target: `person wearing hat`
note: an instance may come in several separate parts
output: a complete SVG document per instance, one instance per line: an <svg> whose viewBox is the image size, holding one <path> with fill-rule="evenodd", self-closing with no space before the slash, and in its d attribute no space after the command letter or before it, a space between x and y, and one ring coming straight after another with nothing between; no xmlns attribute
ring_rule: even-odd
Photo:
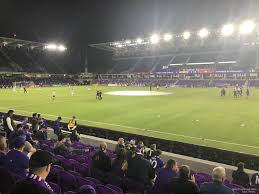
<svg viewBox="0 0 259 194"><path fill-rule="evenodd" d="M96 194L96 192L94 188L92 186L88 185L84 185L82 186L81 186L78 192L75 193L77 194Z"/></svg>
<svg viewBox="0 0 259 194"><path fill-rule="evenodd" d="M41 150L37 150L31 157L29 161L29 173L27 176L27 180L25 181L31 182L35 184L37 184L46 189L54 193L54 192L47 182L45 181L50 171L53 158L52 154L46 151Z"/></svg>
<svg viewBox="0 0 259 194"><path fill-rule="evenodd" d="M7 153L5 161L5 166L9 171L19 175L23 177L26 175L28 167L29 167L29 158L23 153L25 146L25 136L20 136L16 138L15 139L13 143L14 147L14 148Z"/></svg>

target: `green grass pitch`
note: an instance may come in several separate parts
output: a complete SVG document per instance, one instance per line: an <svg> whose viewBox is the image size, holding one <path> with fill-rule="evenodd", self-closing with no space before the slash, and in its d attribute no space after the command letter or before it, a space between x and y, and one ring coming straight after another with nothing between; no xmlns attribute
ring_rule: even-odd
<svg viewBox="0 0 259 194"><path fill-rule="evenodd" d="M29 88L26 95L19 89L15 92L10 89L0 89L0 111L6 111L13 108L17 114L29 115L33 112L39 112L46 118L54 120L60 115L66 121L73 115L75 115L79 124L106 128L160 138L185 142L253 154L259 155L259 91L255 89L251 89L251 95L248 100L244 97L237 99L232 98L232 89L227 89L227 97L219 97L219 89L213 88L160 88L160 91L172 92L172 95L162 96L143 96L139 97L125 96L114 96L103 94L103 101L96 101L95 96L96 90L102 90L103 92L123 90L149 90L149 87L109 87L91 86L87 89L86 86L74 87L75 95L71 96L69 87L41 88ZM51 101L52 90L56 90L56 98L54 102Z"/></svg>

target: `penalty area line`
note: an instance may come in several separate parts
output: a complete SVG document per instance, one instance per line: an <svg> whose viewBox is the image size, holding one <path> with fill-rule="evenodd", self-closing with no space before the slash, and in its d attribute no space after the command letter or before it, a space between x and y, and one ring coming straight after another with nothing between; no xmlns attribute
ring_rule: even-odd
<svg viewBox="0 0 259 194"><path fill-rule="evenodd" d="M180 134L160 131L150 129L146 129L134 127L122 125L109 123L102 122L96 121L87 120L83 119L78 119L76 120L80 121L97 124L113 126L125 128L138 130L141 131L151 132L156 133L173 136L179 137L192 139L201 140L205 141L210 142L222 143L227 145L231 145L244 147L258 149L259 147L257 146L248 145L231 142L224 141L207 138L202 139L201 137L197 137ZM46 113L42 113L40 114L45 115L50 117L54 117L55 118L59 116L55 115L54 115ZM32 113L34 112L22 110L17 110L15 111L26 113ZM5 110L6 110L9 108L1 107L0 108L0 109ZM62 116L62 118L69 119L70 119L70 117Z"/></svg>

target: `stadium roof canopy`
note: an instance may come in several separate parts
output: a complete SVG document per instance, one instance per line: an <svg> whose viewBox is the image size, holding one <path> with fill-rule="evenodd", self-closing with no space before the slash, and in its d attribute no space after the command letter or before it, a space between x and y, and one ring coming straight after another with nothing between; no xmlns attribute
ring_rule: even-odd
<svg viewBox="0 0 259 194"><path fill-rule="evenodd" d="M249 20L248 20L237 26L230 23L222 26L222 28L214 29L209 29L204 27L199 30L191 31L185 31L181 33L176 34L172 34L167 32L163 34L154 33L148 37L140 38L142 37L137 37L133 39L127 39L111 42L100 43L88 45L91 47L104 50L112 53L114 57L126 57L170 54L188 52L213 51L226 50L237 50L247 46L254 46L259 45L259 25Z"/></svg>
<svg viewBox="0 0 259 194"><path fill-rule="evenodd" d="M31 50L41 50L58 51L65 51L67 48L63 45L58 45L54 43L41 43L32 41L24 40L13 38L4 37L0 37L0 47L8 47L21 48L25 48Z"/></svg>

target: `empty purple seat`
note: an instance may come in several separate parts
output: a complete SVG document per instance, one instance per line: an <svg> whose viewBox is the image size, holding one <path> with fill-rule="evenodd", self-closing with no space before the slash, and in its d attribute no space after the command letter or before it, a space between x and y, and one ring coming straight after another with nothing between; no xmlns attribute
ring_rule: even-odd
<svg viewBox="0 0 259 194"><path fill-rule="evenodd" d="M59 172L64 170L63 167L62 167L58 165L53 165L51 168L50 172L46 180L49 182L59 183L58 182L58 176Z"/></svg>
<svg viewBox="0 0 259 194"><path fill-rule="evenodd" d="M123 190L120 188L116 186L111 184L107 184L106 187L108 187L112 189L118 193L116 194L123 194Z"/></svg>
<svg viewBox="0 0 259 194"><path fill-rule="evenodd" d="M56 194L61 194L61 190L60 186L52 182L48 182L48 183L54 192Z"/></svg>
<svg viewBox="0 0 259 194"><path fill-rule="evenodd" d="M96 188L96 184L90 180L86 179L82 177L77 177L78 186L80 187L84 185L90 185L94 188Z"/></svg>
<svg viewBox="0 0 259 194"><path fill-rule="evenodd" d="M97 190L99 194L118 194L117 191L114 190L110 188L103 185L97 185L96 191Z"/></svg>
<svg viewBox="0 0 259 194"><path fill-rule="evenodd" d="M68 192L64 192L64 194L76 194L76 192L70 191L66 191Z"/></svg>
<svg viewBox="0 0 259 194"><path fill-rule="evenodd" d="M79 163L75 160L71 159L68 160L64 161L63 160L62 167L63 165L64 169L69 170L73 170L74 172L75 168L75 165Z"/></svg>
<svg viewBox="0 0 259 194"><path fill-rule="evenodd" d="M89 176L90 172L89 173L90 169L89 166L85 164L81 164L77 163L74 167L75 167L75 171L81 174L81 176L85 177L88 176Z"/></svg>
<svg viewBox="0 0 259 194"><path fill-rule="evenodd" d="M81 174L75 171L70 170L66 171L70 173L76 177L81 177Z"/></svg>
<svg viewBox="0 0 259 194"><path fill-rule="evenodd" d="M77 186L77 181L74 175L73 175L68 172L64 171L60 171L59 174L59 184L61 187L63 191L63 192L68 191L72 191L76 190Z"/></svg>
<svg viewBox="0 0 259 194"><path fill-rule="evenodd" d="M97 185L102 183L98 180L92 177L85 177L86 180L89 180L95 183Z"/></svg>

